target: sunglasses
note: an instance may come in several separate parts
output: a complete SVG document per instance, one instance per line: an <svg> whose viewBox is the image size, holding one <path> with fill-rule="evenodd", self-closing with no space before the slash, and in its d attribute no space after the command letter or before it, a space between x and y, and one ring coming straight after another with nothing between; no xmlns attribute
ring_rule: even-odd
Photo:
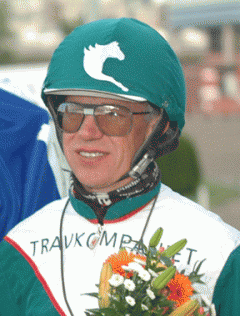
<svg viewBox="0 0 240 316"><path fill-rule="evenodd" d="M131 130L133 122L133 115L144 115L148 114L153 113L152 111L140 112L133 112L129 109L123 106L109 105L82 105L77 103L65 102L58 107L57 112L57 118L58 124L62 131L68 133L73 133L77 132L80 128L83 122L86 115L93 115L95 120L96 124L101 132L109 136L124 136L128 134Z"/></svg>

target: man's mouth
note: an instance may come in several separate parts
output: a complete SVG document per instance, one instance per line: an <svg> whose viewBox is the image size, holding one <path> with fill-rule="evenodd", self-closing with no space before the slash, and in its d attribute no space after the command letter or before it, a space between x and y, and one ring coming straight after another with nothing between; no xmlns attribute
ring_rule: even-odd
<svg viewBox="0 0 240 316"><path fill-rule="evenodd" d="M84 157L91 158L99 157L104 155L104 153L100 152L90 152L80 151L79 154Z"/></svg>

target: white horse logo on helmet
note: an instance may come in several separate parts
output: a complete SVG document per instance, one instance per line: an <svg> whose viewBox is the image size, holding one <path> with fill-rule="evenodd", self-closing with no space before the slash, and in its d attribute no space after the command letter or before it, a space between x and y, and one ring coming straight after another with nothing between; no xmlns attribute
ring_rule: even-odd
<svg viewBox="0 0 240 316"><path fill-rule="evenodd" d="M114 79L113 77L106 75L102 73L104 62L105 62L107 58L116 58L121 61L124 60L125 56L123 52L121 50L119 46L118 42L114 41L106 45L102 45L96 44L94 48L90 45L88 49L84 47L84 53L83 66L87 74L91 77L98 80L108 81L111 82L116 85L124 91L128 91L129 89L124 86L119 82Z"/></svg>

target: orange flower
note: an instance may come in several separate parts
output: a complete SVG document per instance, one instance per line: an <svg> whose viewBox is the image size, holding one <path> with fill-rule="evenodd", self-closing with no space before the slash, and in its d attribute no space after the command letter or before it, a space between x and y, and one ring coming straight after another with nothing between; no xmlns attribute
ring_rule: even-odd
<svg viewBox="0 0 240 316"><path fill-rule="evenodd" d="M171 300L176 302L177 303L177 307L181 306L184 303L189 300L191 295L193 295L193 289L191 285L191 282L187 276L180 274L176 274L175 276L167 285L171 292L169 296L168 295L168 300Z"/></svg>
<svg viewBox="0 0 240 316"><path fill-rule="evenodd" d="M106 263L110 263L111 264L113 273L119 274L123 276L125 276L125 271L122 267L123 265L127 266L130 262L133 262L135 258L145 261L146 261L146 257L142 255L138 254L129 253L125 250L121 250L120 252L116 254L116 253L108 257L108 258L106 261ZM133 274L131 273L127 273L127 278L130 278Z"/></svg>

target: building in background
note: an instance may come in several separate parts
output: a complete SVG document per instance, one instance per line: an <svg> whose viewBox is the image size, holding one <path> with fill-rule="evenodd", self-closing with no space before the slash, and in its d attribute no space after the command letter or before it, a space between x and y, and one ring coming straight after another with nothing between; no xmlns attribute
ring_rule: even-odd
<svg viewBox="0 0 240 316"><path fill-rule="evenodd" d="M197 111L206 115L211 115L222 114L227 115L240 113L240 6L240 1L235 0L229 1L214 0L188 1L183 1L172 0L172 4L170 8L170 18L173 37L179 39L176 44L175 50L179 56L183 65L186 77L188 92L188 99L187 106L190 113Z"/></svg>
<svg viewBox="0 0 240 316"><path fill-rule="evenodd" d="M42 0L23 0L19 1L11 0L6 1L2 0L1 5L2 14L7 16L6 23L6 27L9 32L9 36L4 41L4 49L10 54L12 59L15 63L22 62L35 62L35 63L47 60L51 57L53 51L65 36L57 24L57 15L60 10L60 3L58 6L50 1ZM4 63L3 59L0 63Z"/></svg>

